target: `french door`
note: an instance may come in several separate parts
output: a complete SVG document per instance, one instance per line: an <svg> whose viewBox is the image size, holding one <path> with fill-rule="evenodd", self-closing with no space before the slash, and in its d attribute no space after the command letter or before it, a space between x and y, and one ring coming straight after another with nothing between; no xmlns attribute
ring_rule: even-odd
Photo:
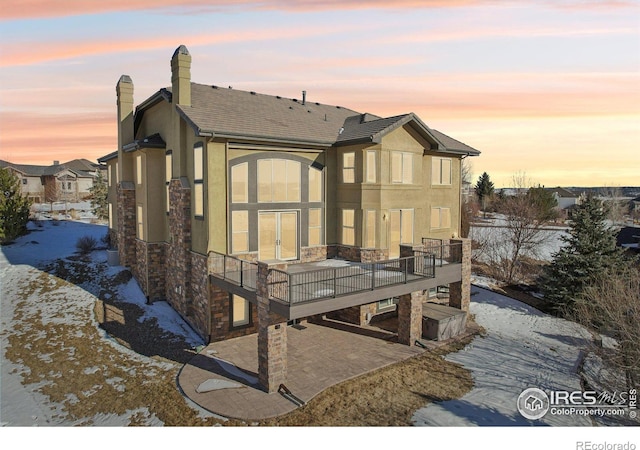
<svg viewBox="0 0 640 450"><path fill-rule="evenodd" d="M400 209L398 210L390 210L390 225L389 248L389 258L398 258L400 255L400 243L413 243L413 227L414 217L413 210L409 209Z"/></svg>
<svg viewBox="0 0 640 450"><path fill-rule="evenodd" d="M291 260L298 259L298 211L260 211L258 224L259 232L259 260L265 261L272 260Z"/></svg>

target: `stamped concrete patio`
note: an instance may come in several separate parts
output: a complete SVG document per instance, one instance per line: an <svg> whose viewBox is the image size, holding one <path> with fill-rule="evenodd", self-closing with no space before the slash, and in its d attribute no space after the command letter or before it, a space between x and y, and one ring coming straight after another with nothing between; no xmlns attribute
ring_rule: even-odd
<svg viewBox="0 0 640 450"><path fill-rule="evenodd" d="M321 325L308 323L301 326L290 326L287 330L288 350L288 373L285 385L296 397L306 402L327 388L343 381L420 354L425 350L416 346L408 346L396 343L394 334L381 331L366 329L326 320ZM279 393L265 393L259 386L257 380L258 362L257 337L252 335L210 344L184 366L178 377L178 385L186 396L205 409L225 417L246 420L261 420L285 414L297 408L296 404ZM232 384L238 387L216 389L202 393L205 382L219 386Z"/></svg>

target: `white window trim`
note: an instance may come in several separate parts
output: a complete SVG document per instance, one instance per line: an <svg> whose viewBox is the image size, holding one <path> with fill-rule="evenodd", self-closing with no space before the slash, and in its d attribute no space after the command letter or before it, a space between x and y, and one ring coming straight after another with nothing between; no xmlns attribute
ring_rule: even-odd
<svg viewBox="0 0 640 450"><path fill-rule="evenodd" d="M346 184L351 184L355 183L356 179L356 156L355 152L346 152L342 154L342 182ZM353 156L353 165L351 166L346 166L345 163L345 158L348 154ZM345 178L345 173L347 170L352 171L353 175L353 181L346 181Z"/></svg>

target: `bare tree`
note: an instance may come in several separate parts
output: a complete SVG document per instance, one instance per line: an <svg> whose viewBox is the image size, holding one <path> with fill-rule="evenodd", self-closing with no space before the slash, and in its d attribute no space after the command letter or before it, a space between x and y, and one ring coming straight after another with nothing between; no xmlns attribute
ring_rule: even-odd
<svg viewBox="0 0 640 450"><path fill-rule="evenodd" d="M640 317L640 271L630 264L622 270L610 270L597 276L585 289L582 295L575 303L569 314L574 320L596 332L614 339L616 343L613 349L598 347L593 348L606 364L619 370L625 374L628 389L635 388L640 381Z"/></svg>
<svg viewBox="0 0 640 450"><path fill-rule="evenodd" d="M541 206L535 197L529 194L529 188L533 185L523 172L513 176L513 182L514 194L505 197L500 203L500 213L504 214L505 222L502 232L502 245L499 251L500 263L504 268L504 281L511 283L518 280L521 274L519 272L523 257L538 257L541 248L550 238L550 234L544 231L544 226L551 217L549 209Z"/></svg>
<svg viewBox="0 0 640 450"><path fill-rule="evenodd" d="M629 202L627 198L626 200L620 187L605 187L602 191L601 196L607 210L607 216L614 226L619 226L624 225L625 218L629 211Z"/></svg>

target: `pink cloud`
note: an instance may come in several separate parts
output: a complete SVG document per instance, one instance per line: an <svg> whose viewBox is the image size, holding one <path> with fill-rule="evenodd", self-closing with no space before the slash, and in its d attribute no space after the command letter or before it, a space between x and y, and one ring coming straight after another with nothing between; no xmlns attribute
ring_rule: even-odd
<svg viewBox="0 0 640 450"><path fill-rule="evenodd" d="M522 3L515 0L498 1L494 0L359 0L352 1L342 0L218 0L213 6L209 0L108 0L100 1L78 0L60 0L53 2L49 0L6 0L0 12L0 20L24 19L67 16L124 11L155 10L169 10L173 13L198 13L202 11L232 9L301 11L379 9L436 8L446 8L472 6ZM608 9L635 6L632 0L581 0L548 0L543 4L552 8L581 9Z"/></svg>

